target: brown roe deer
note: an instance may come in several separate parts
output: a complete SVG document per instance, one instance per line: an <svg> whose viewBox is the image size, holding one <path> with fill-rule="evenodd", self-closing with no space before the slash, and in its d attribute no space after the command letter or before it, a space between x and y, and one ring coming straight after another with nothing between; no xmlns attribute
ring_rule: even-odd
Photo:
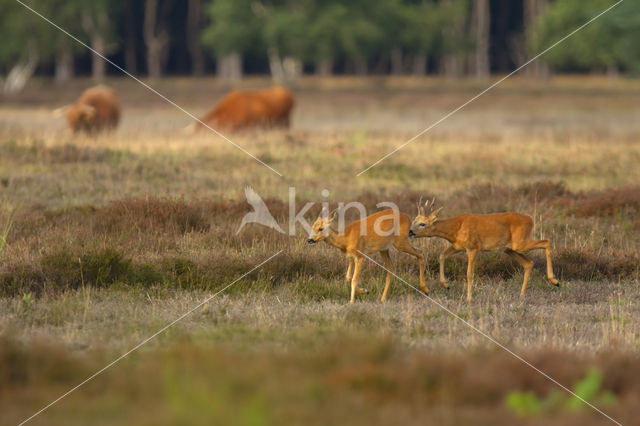
<svg viewBox="0 0 640 426"><path fill-rule="evenodd" d="M423 292L427 294L423 273L423 264L424 260L422 254L412 246L408 238L409 234L410 218L405 214L389 209L373 214L350 224L341 233L337 228L337 209L328 215L320 214L312 226L312 231L307 241L310 245L322 241L337 248L347 256L348 264L346 275L347 283L351 285L351 292L350 303L354 303L355 293L364 294L369 292L364 289L358 288L358 281L365 255L380 253L387 271L386 281L381 301L385 302L389 288L391 279L391 264L389 254L389 248L394 247L398 250L409 254L417 258L419 263L420 286Z"/></svg>
<svg viewBox="0 0 640 426"><path fill-rule="evenodd" d="M439 237L447 240L452 244L441 253L439 258L440 268L440 282L443 287L449 288L444 275L444 260L450 255L466 250L468 258L467 275L467 301L471 301L471 293L476 255L481 251L502 250L524 267L524 278L520 297L524 297L530 274L534 263L522 253L536 249L544 249L546 254L547 272L548 279L554 286L559 286L552 269L550 245L549 240L531 240L531 233L533 226L533 221L531 217L513 212L486 214L465 214L442 220L437 220L437 215L441 208L433 211L433 201L431 205L431 212L425 213L429 206L428 200L424 206L418 205L418 214L411 224L409 234L410 238L431 237Z"/></svg>

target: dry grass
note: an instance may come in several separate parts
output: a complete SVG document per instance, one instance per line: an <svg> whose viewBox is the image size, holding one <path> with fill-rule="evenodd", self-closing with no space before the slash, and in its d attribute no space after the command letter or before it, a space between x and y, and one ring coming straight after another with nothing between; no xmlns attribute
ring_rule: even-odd
<svg viewBox="0 0 640 426"><path fill-rule="evenodd" d="M437 82L403 89L393 82L385 88L373 81L371 86L354 85L350 91L341 86L324 91L304 81L298 91L299 98L291 132L252 132L230 135L234 141L285 174L282 179L221 139L208 133L188 138L180 131L191 119L123 80L112 81L123 93L124 117L121 129L114 134L93 139L69 136L61 120L51 117L48 110L28 108L37 101L41 104L63 103L73 97L73 91L35 90L24 95L29 101L14 99L0 113L0 179L7 186L3 191L14 199L58 206L102 204L108 200L149 195L224 200L240 198L244 185L250 185L263 195L284 199L289 185L296 186L302 199L319 199L321 188L328 188L336 201L369 191L381 197L398 188L444 195L486 182L512 187L547 179L564 182L572 191L626 186L640 181L638 136L640 131L633 106L640 86L632 81L609 87L607 81L594 88L566 82L529 88L530 83L521 81L486 95L359 178L354 175L472 96L477 86ZM170 96L182 94L181 104L197 113L207 110L220 90L211 81L168 84L162 87ZM192 93L199 87L211 87L213 95ZM11 150L18 150L23 161L15 161ZM71 162L73 158L96 160Z"/></svg>
<svg viewBox="0 0 640 426"><path fill-rule="evenodd" d="M29 292L54 294L86 285L107 286L116 283L130 283L147 287L161 284L194 289L214 289L269 254L282 249L287 255L274 266L266 265L263 271L266 276L278 275L280 282L306 276L327 278L340 276L343 272L340 255L335 251L304 247L302 230L299 226L300 237L291 237L254 225L236 235L239 220L252 209L241 200L224 202L147 197L143 199L114 200L103 206L74 207L60 210L19 208L12 220L12 231L7 239L8 246L3 254L4 266L0 272L1 294L14 296ZM639 272L640 233L634 201L640 191L636 187L610 191L572 192L561 184L541 182L512 188L484 185L457 192L448 199L439 199L451 214L473 211L478 213L511 210L534 212L541 233L555 243L554 268L560 280L636 280ZM516 278L521 271L504 255L489 254L478 265L478 276L494 280ZM419 194L410 190L391 192L386 199L397 204L401 210L410 212ZM427 246L428 271L437 271L440 240L415 242ZM267 198L266 203L279 222L286 224L289 208L280 200ZM461 259L454 259L447 265L447 274L461 279L465 267ZM379 199L372 192L353 197L373 212ZM399 256L400 271L414 273L414 265L405 256ZM542 253L532 253L540 269L544 267ZM584 217L589 211L594 218ZM299 200L301 206L308 200Z"/></svg>
<svg viewBox="0 0 640 426"><path fill-rule="evenodd" d="M605 372L605 385L619 401L610 410L625 421L640 397L628 371L639 368L633 353L640 349L639 317L640 221L640 151L636 101L640 86L634 80L614 84L590 79L552 82L548 87L516 79L477 102L359 178L355 174L473 95L479 87L473 83L345 80L302 80L292 131L244 132L232 138L286 175L279 177L211 134L187 137L179 131L189 120L123 80L111 82L122 91L126 117L117 133L92 139L70 136L46 109L68 101L71 91L36 86L0 107L0 243L0 292L0 380L7 391L0 391L0 411L17 420L82 378L95 367L143 339L277 251L283 253L149 345L141 359L116 369L40 421L66 424L73 409L78 423L198 423L208 418L217 423L233 423L235 412L220 407L236 407L248 424L354 421L352 411L360 406L362 423L427 420L438 423L555 422L559 424L594 424L602 419L587 411L548 413L542 417L512 418L503 403L508 390L531 389L543 396L550 385L493 349L490 342L395 279L386 305L378 301L384 273L371 263L364 269L363 284L373 292L348 307L344 257L328 246L306 247L302 230L293 238L253 224L236 234L242 216L250 210L242 195L248 184L265 197L270 210L284 227L288 219L288 186L295 186L298 210L308 201L322 202L321 189L330 189L329 202L360 200L371 211L379 201L392 201L412 216L417 198L436 196L445 215L517 210L535 217L535 236L553 240L555 272L564 285L557 290L544 281L542 254L532 255L537 265L524 302L518 299L522 270L501 253L480 256L472 306L463 301L464 257L448 260L446 273L454 286L448 293L436 285L437 255L444 245L440 240L416 241L428 258L427 284L438 302L571 384L593 363ZM211 99L198 86L209 84L215 94L223 90L207 81L162 81L160 90L197 112L208 109ZM415 284L418 271L412 259L396 254L393 259L401 276ZM38 357L43 351L51 355L48 363Z"/></svg>

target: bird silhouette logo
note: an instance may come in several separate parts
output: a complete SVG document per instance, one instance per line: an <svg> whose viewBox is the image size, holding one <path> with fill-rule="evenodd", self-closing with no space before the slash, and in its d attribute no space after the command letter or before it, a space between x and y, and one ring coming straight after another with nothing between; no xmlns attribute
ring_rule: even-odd
<svg viewBox="0 0 640 426"><path fill-rule="evenodd" d="M246 224L255 223L274 229L283 234L284 232L271 214L265 202L251 187L245 187L245 194L247 203L253 207L253 212L248 213L244 216L236 234L238 234Z"/></svg>

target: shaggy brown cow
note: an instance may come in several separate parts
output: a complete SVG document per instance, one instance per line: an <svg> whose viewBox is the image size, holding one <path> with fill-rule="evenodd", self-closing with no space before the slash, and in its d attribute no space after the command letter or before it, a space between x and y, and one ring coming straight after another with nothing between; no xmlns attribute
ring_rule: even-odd
<svg viewBox="0 0 640 426"><path fill-rule="evenodd" d="M251 91L232 91L222 98L214 108L200 120L215 129L221 128L233 131L235 130L256 127L281 127L288 128L290 124L290 116L294 103L294 97L288 89L278 86L267 89ZM199 122L194 122L188 129L192 131L196 131L206 127Z"/></svg>
<svg viewBox="0 0 640 426"><path fill-rule="evenodd" d="M113 89L103 86L96 86L85 90L77 101L73 104L58 109L53 113L65 115L70 129L75 133L82 131L89 133L115 129L117 126L120 118L121 110L117 94Z"/></svg>

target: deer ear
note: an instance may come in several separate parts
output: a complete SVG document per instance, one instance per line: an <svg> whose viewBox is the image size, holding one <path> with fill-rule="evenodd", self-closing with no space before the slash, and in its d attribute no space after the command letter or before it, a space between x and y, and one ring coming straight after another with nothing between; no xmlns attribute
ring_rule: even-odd
<svg viewBox="0 0 640 426"><path fill-rule="evenodd" d="M321 218L328 217L329 213L327 206L323 206L320 213L319 212L318 218Z"/></svg>
<svg viewBox="0 0 640 426"><path fill-rule="evenodd" d="M337 219L338 215L338 209L334 209L329 215L328 218L329 222L332 222Z"/></svg>

